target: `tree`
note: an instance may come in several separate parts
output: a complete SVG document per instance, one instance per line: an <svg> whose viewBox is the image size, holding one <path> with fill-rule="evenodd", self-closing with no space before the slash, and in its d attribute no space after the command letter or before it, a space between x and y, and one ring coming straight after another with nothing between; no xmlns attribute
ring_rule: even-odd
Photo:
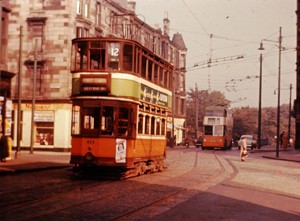
<svg viewBox="0 0 300 221"><path fill-rule="evenodd" d="M198 111L198 127L201 132L202 130L203 124L204 110L206 106L218 105L226 107L228 107L230 102L225 98L224 94L218 91L212 91L210 92L206 90L202 90L198 91L199 90L189 89L191 91L187 92L186 109L186 127L191 131L195 131L195 127L196 123L195 121L196 117L196 111ZM196 99L198 100L197 102L198 104L196 108Z"/></svg>
<svg viewBox="0 0 300 221"><path fill-rule="evenodd" d="M233 109L233 116L234 122L233 129L233 133L236 133L240 135L245 134L249 134L253 135L257 137L258 131L258 108L242 107ZM263 139L267 139L271 142L275 142L274 138L277 134L277 107L267 107L262 109L262 114L261 137ZM280 106L281 113L280 111L280 130L283 131L283 130L287 132L288 130L289 111L289 107L286 103ZM291 117L291 137L294 137L295 133L295 120Z"/></svg>

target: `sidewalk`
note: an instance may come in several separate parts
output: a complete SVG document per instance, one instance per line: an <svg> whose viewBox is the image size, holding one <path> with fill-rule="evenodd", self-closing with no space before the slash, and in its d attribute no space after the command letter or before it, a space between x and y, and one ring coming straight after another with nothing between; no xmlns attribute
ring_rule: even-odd
<svg viewBox="0 0 300 221"><path fill-rule="evenodd" d="M278 157L276 155L276 145L266 145L268 146L263 146L259 149L253 150L252 153L261 153L263 158L265 158L277 160L289 161L298 162L300 163L300 149L294 149L294 147L289 147L288 149L284 150L281 148L279 148Z"/></svg>
<svg viewBox="0 0 300 221"><path fill-rule="evenodd" d="M13 153L12 159L8 160L5 162L0 162L0 176L16 173L50 169L61 168L71 167L73 165L69 164L70 158L70 152L64 152L42 151L34 151L31 155L29 151L19 151L17 158L15 158L15 150Z"/></svg>

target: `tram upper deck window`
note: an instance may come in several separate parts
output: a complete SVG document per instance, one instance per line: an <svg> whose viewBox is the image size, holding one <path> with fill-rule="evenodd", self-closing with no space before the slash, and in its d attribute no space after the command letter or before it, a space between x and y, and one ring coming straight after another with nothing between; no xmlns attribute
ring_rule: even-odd
<svg viewBox="0 0 300 221"><path fill-rule="evenodd" d="M143 54L142 59L141 74L142 77L145 78L146 78L146 71L147 63L147 59Z"/></svg>
<svg viewBox="0 0 300 221"><path fill-rule="evenodd" d="M94 43L93 40L90 44L90 70L100 70L104 69L105 61L105 50L103 42L95 41Z"/></svg>
<svg viewBox="0 0 300 221"><path fill-rule="evenodd" d="M132 71L133 69L133 46L131 45L126 44L124 45L123 60L123 67L124 71Z"/></svg>
<svg viewBox="0 0 300 221"><path fill-rule="evenodd" d="M108 44L108 68L115 70L119 70L120 51L120 44L118 43L113 42Z"/></svg>
<svg viewBox="0 0 300 221"><path fill-rule="evenodd" d="M89 67L87 67L88 62L88 58L87 53L88 52L87 47L87 42L77 42L77 51L75 57L75 61L76 61L75 65L75 69L78 70L85 70Z"/></svg>
<svg viewBox="0 0 300 221"><path fill-rule="evenodd" d="M150 59L148 59L148 77L149 81L153 81L153 75L152 70L153 72L153 61Z"/></svg>

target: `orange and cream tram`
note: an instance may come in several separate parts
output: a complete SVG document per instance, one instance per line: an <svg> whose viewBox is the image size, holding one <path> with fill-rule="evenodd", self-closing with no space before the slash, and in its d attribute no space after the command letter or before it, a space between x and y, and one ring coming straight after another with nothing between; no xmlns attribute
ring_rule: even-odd
<svg viewBox="0 0 300 221"><path fill-rule="evenodd" d="M204 131L202 145L202 149L211 149L216 148L227 149L231 149L232 147L232 134L233 120L231 111L224 107L220 106L209 106L205 108L204 120L203 121Z"/></svg>
<svg viewBox="0 0 300 221"><path fill-rule="evenodd" d="M73 106L72 115L72 146L70 163L74 165L74 169L85 170L96 167L101 171L114 170L121 172L125 176L131 176L140 175L149 171L163 171L163 161L166 156L166 141L167 117L171 110L173 66L135 41L108 37L106 38L81 38L73 39L72 46L71 66L72 74L72 102Z"/></svg>

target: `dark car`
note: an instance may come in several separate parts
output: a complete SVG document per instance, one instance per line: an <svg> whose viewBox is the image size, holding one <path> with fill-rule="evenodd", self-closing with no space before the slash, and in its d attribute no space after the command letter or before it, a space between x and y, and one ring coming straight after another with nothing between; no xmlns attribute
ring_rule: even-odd
<svg viewBox="0 0 300 221"><path fill-rule="evenodd" d="M242 140L245 136L246 138L247 148L249 148L253 149L257 148L257 142L253 135L242 135L240 138L239 142L238 140L238 147L240 150Z"/></svg>
<svg viewBox="0 0 300 221"><path fill-rule="evenodd" d="M196 139L195 144L195 145L197 148L202 147L202 137L199 137L199 139Z"/></svg>

